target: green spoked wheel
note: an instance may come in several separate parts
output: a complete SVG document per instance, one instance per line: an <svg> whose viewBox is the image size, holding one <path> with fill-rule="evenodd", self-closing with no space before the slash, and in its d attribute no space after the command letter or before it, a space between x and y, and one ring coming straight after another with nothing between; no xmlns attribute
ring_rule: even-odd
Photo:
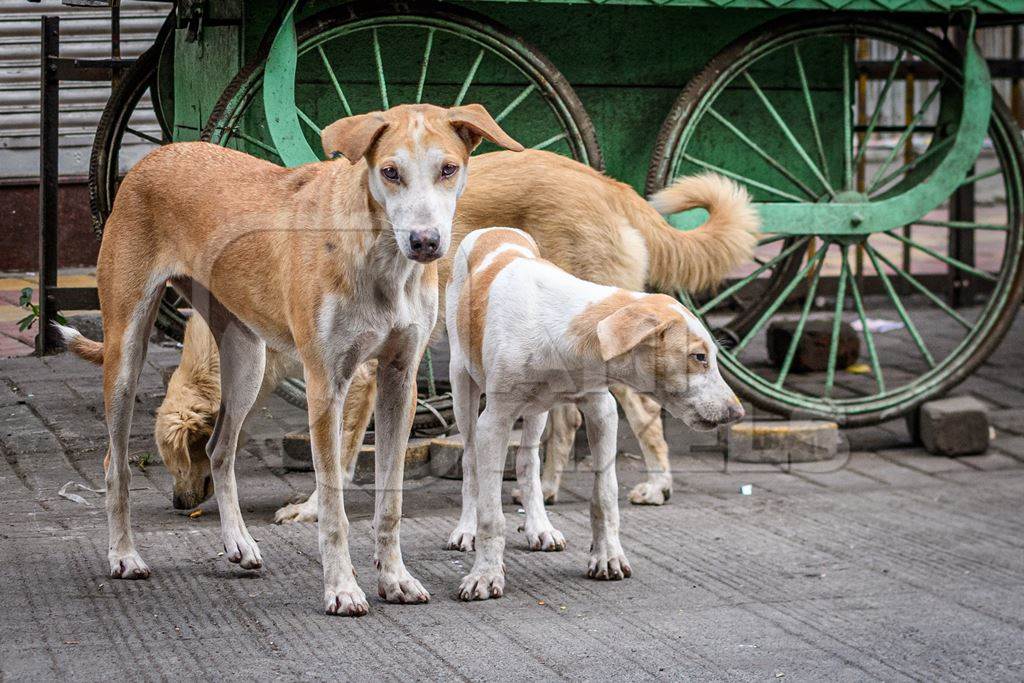
<svg viewBox="0 0 1024 683"><path fill-rule="evenodd" d="M485 105L507 132L526 146L566 154L600 170L602 161L593 125L568 82L547 59L508 30L479 15L454 6L429 3L348 3L294 24L287 17L267 55L248 65L225 91L203 134L209 141L235 146L289 166L316 160L320 154L319 131L340 117L386 108L400 104L421 102L447 106L473 102ZM495 149L486 142L477 153ZM263 107L251 106L261 100Z"/></svg>
<svg viewBox="0 0 1024 683"><path fill-rule="evenodd" d="M258 56L226 87L203 132L203 140L231 146L289 167L319 159L319 130L340 117L416 102L447 106L473 102L484 105L509 134L526 146L564 154L600 170L603 164L595 130L580 101L566 79L542 54L505 28L477 14L455 6L432 3L361 2L341 5L295 23L288 13L267 52ZM448 430L453 423L450 401L434 383L428 357L421 369L421 395L413 430L424 435ZM289 377L277 392L295 405L306 405L302 380ZM475 153L494 150L486 141Z"/></svg>
<svg viewBox="0 0 1024 683"><path fill-rule="evenodd" d="M712 170L738 181L755 197L765 233L755 259L717 292L698 298L680 294L721 338L721 364L734 387L756 405L779 414L829 418L851 427L894 418L960 383L999 343L1021 303L1024 188L1024 158L1019 131L1003 102L993 93L986 66L970 40L964 56L929 31L867 16L811 15L769 23L718 54L684 91L663 126L648 177L647 191L653 192L682 175ZM982 293L982 304L954 309L946 295L951 288ZM818 365L801 363L804 335L821 344ZM853 327L863 360L849 367L846 331ZM682 228L694 220L682 214L671 219ZM773 322L776 326L771 360L767 348Z"/></svg>

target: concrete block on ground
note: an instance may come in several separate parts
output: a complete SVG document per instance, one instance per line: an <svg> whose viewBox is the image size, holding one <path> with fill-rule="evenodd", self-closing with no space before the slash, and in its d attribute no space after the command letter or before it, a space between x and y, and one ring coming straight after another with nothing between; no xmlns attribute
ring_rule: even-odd
<svg viewBox="0 0 1024 683"><path fill-rule="evenodd" d="M946 398L925 403L919 409L915 420L908 420L908 425L916 421L919 441L928 452L936 455L951 456L971 455L983 453L988 449L991 434L987 405L978 399L968 396Z"/></svg>
<svg viewBox="0 0 1024 683"><path fill-rule="evenodd" d="M791 371L797 373L823 371L827 370L832 333L832 320L807 320L792 363ZM797 320L771 322L768 329L766 341L769 360L777 369L782 366L797 326ZM855 364L859 358L860 348L859 336L849 323L844 322L840 325L836 369L841 370Z"/></svg>
<svg viewBox="0 0 1024 683"><path fill-rule="evenodd" d="M305 432L294 432L286 435L282 441L282 461L285 469L293 471L313 471L311 447L309 434ZM420 438L409 439L406 455L404 477L409 480L423 478L430 474L429 460L430 456L430 439ZM370 483L374 481L374 466L375 448L373 444L363 444L357 456L353 481L357 483Z"/></svg>
<svg viewBox="0 0 1024 683"><path fill-rule="evenodd" d="M462 479L462 465L463 443L461 434L455 434L447 437L437 437L432 440L430 451L430 473L434 476L449 479ZM503 474L503 480L515 480L515 463L516 453L521 442L521 430L514 430L509 442ZM543 458L543 446L540 457Z"/></svg>
<svg viewBox="0 0 1024 683"><path fill-rule="evenodd" d="M730 460L747 463L790 464L830 460L836 456L839 442L838 426L835 422L806 420L802 421L752 421L736 423L727 428L727 453Z"/></svg>

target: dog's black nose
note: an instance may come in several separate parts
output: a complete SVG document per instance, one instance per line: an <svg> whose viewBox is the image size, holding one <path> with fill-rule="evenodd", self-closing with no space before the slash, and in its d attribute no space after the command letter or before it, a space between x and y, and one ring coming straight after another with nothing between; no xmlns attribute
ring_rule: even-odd
<svg viewBox="0 0 1024 683"><path fill-rule="evenodd" d="M410 235L410 246L413 257L425 259L430 259L437 255L440 244L440 236L438 231L434 229L425 230L412 231Z"/></svg>

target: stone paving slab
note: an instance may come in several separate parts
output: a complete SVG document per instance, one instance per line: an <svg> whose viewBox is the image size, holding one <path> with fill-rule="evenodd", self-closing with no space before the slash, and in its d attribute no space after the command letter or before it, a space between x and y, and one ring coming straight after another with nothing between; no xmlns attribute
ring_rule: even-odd
<svg viewBox="0 0 1024 683"><path fill-rule="evenodd" d="M237 464L242 510L267 562L263 572L245 572L221 558L216 503L208 501L195 519L170 507L170 475L160 464L132 468L133 519L141 551L154 571L149 582L110 581L105 575L105 516L100 495L80 491L90 505L77 504L57 495L67 481L102 487L103 428L98 369L66 356L0 360L0 649L0 680L45 679L394 679L580 679L901 680L942 679L1020 680L1024 672L1024 390L1008 369L1021 358L1024 333L1019 324L992 362L1004 380L980 377L979 392L1000 387L992 420L998 434L988 454L955 459L935 457L912 445L902 421L844 432L839 458L831 462L781 466L727 462L714 435L693 435L675 420L667 423L676 475L674 496L665 507L630 507L625 494L644 477L638 445L625 428L620 429L619 476L623 542L635 575L625 582L601 583L585 579L592 477L582 438L551 517L570 542L564 553L531 553L526 549L519 507L506 503L508 590L501 600L464 605L454 594L473 556L441 549L458 515L460 483L428 477L407 484L402 535L406 563L434 596L427 606L393 606L376 599L371 538L373 486L355 485L346 492L353 559L372 611L362 619L329 618L320 614L321 576L315 527L271 525L274 509L309 492L314 476L281 469L281 435L302 425L303 414L275 397L259 412ZM131 455L154 455L152 414L164 394L159 372L177 362L177 350L152 346L132 428ZM752 484L752 496L738 494L743 484Z"/></svg>

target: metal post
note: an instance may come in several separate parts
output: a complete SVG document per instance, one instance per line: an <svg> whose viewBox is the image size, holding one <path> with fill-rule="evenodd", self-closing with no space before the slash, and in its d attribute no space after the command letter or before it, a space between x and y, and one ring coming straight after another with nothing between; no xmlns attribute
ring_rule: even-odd
<svg viewBox="0 0 1024 683"><path fill-rule="evenodd" d="M947 297L949 304L954 307L969 305L973 302L974 294L973 280L969 274L949 266ZM975 184L972 183L958 188L950 200L948 213L950 220L973 222L975 218ZM970 265L975 265L975 243L973 230L950 230L948 240L948 255ZM964 30L956 30L956 43L961 52L965 52L967 48L967 36ZM975 175L973 165L967 176Z"/></svg>
<svg viewBox="0 0 1024 683"><path fill-rule="evenodd" d="M58 204L59 180L58 161L59 143L58 139L59 83L57 73L57 60L59 56L59 17L42 17L41 66L40 176L39 195L39 313L36 349L39 355L53 352L57 347L56 335L50 323L56 310L55 302L49 290L57 286L58 261Z"/></svg>

